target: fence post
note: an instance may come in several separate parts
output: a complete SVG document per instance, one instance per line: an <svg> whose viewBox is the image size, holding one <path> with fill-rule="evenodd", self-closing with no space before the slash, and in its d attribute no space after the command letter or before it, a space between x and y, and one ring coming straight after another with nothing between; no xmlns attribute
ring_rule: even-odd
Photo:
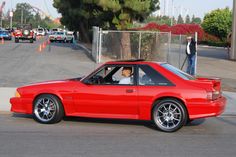
<svg viewBox="0 0 236 157"><path fill-rule="evenodd" d="M99 42L98 55L98 63L102 62L101 61L101 57L102 45L102 34L103 32L101 27L99 30Z"/></svg>
<svg viewBox="0 0 236 157"><path fill-rule="evenodd" d="M93 26L93 34L92 49L92 55L91 53L92 57L97 64L98 58L98 48L99 40L98 42L99 38L99 28L95 26Z"/></svg>
<svg viewBox="0 0 236 157"><path fill-rule="evenodd" d="M168 46L167 59L168 64L169 62L170 55L171 47L171 32L169 32L168 35Z"/></svg>
<svg viewBox="0 0 236 157"><path fill-rule="evenodd" d="M195 75L194 73L195 77L197 73L197 60L198 59L197 55L198 57L197 52L197 44L198 38L198 34L199 33L195 32L195 36L196 48L195 61Z"/></svg>
<svg viewBox="0 0 236 157"><path fill-rule="evenodd" d="M181 68L180 59L181 61L181 57L182 43L182 35L180 33L179 39L180 43L179 41L180 46L179 53L179 62L178 60L179 64L179 70Z"/></svg>
<svg viewBox="0 0 236 157"><path fill-rule="evenodd" d="M139 44L138 55L138 59L142 58L141 57L141 39L142 35L140 31L139 34Z"/></svg>

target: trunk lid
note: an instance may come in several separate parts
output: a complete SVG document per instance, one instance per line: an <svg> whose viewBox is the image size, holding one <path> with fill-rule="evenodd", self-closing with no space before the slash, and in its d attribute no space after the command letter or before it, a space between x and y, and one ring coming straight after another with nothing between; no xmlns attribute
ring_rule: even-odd
<svg viewBox="0 0 236 157"><path fill-rule="evenodd" d="M221 79L219 78L206 78L201 77L197 78L198 79L192 81L193 85L199 87L200 87L206 90L207 94L207 98L210 100L214 100L219 98L219 96L220 98L222 94L221 87Z"/></svg>

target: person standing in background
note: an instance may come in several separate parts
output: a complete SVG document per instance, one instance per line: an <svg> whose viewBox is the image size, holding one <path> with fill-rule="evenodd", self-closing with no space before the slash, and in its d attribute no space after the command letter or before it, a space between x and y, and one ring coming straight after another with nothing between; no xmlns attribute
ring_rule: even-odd
<svg viewBox="0 0 236 157"><path fill-rule="evenodd" d="M196 51L196 43L192 37L187 37L186 53L188 62L187 71L187 73L191 75L195 75L195 67Z"/></svg>

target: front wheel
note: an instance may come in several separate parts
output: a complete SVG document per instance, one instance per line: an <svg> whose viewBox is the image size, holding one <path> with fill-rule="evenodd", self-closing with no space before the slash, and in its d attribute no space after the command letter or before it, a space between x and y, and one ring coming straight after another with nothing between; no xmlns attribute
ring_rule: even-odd
<svg viewBox="0 0 236 157"><path fill-rule="evenodd" d="M44 94L40 96L36 98L36 99L34 102L34 106L33 110L34 118L35 120L41 123L47 124L51 124L60 122L62 119L64 115L64 111L63 106L60 100L60 99L53 95L48 94Z"/></svg>
<svg viewBox="0 0 236 157"><path fill-rule="evenodd" d="M152 111L152 116L154 123L159 130L166 132L174 132L181 128L184 124L185 125L188 118L187 117L187 112L183 104L183 103L178 100L174 99L163 99L163 100L156 102Z"/></svg>

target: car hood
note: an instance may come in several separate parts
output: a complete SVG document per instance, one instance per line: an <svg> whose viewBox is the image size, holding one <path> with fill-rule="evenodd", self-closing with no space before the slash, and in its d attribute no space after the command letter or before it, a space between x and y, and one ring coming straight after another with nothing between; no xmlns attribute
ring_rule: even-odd
<svg viewBox="0 0 236 157"><path fill-rule="evenodd" d="M76 81L77 82L81 80L83 78L81 77L77 78L74 78L62 80L58 80L46 81L40 82L29 84L25 86L19 87L21 88L34 87L38 86L53 85L58 85L62 84L60 85L71 83Z"/></svg>

